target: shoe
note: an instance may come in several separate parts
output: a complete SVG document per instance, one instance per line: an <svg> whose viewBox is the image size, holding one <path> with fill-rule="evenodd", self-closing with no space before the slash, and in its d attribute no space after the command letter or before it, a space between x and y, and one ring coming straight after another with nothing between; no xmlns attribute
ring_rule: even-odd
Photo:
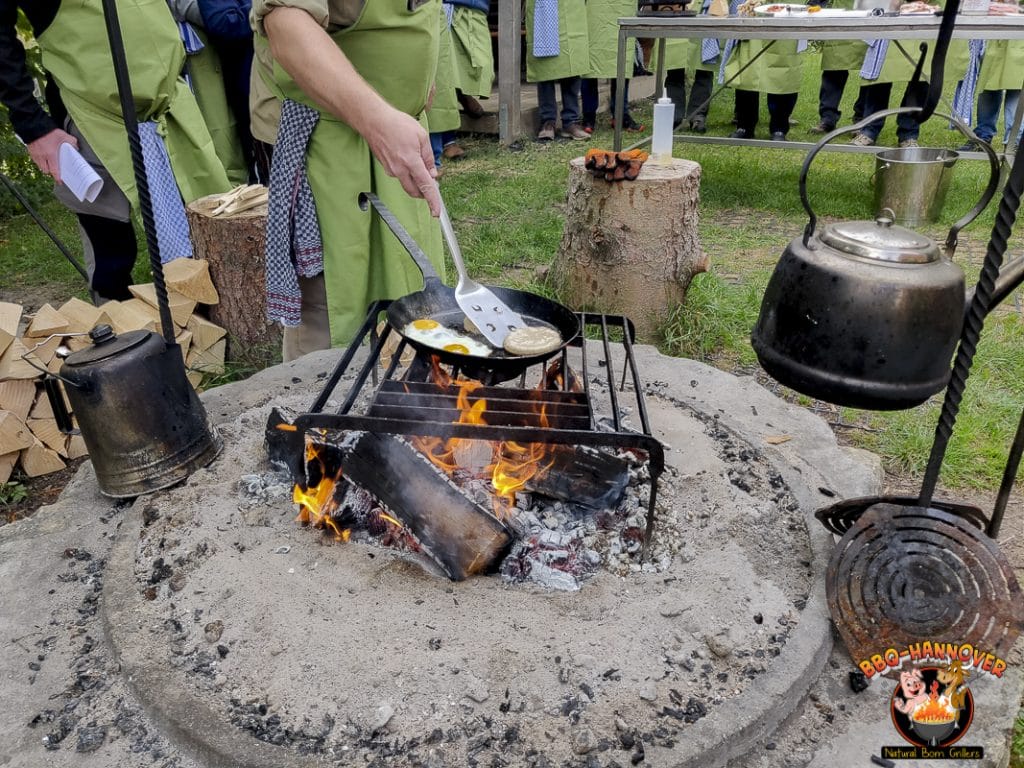
<svg viewBox="0 0 1024 768"><path fill-rule="evenodd" d="M960 152L981 151L981 145L977 142L971 141L967 141L966 143L956 148L956 152Z"/></svg>
<svg viewBox="0 0 1024 768"><path fill-rule="evenodd" d="M472 96L459 92L457 97L463 111L471 118L478 119L485 115L485 111L481 104Z"/></svg>
<svg viewBox="0 0 1024 768"><path fill-rule="evenodd" d="M705 119L701 117L690 120L689 127L690 131L700 134L704 134L707 131Z"/></svg>
<svg viewBox="0 0 1024 768"><path fill-rule="evenodd" d="M590 113L584 113L581 123L583 130L592 135L596 127L596 114Z"/></svg>
<svg viewBox="0 0 1024 768"><path fill-rule="evenodd" d="M555 136L555 121L545 121L542 125L537 135L537 139L541 141L546 141L553 140Z"/></svg>
<svg viewBox="0 0 1024 768"><path fill-rule="evenodd" d="M563 138L570 138L574 140L585 140L589 138L590 134L586 132L580 123L571 123L567 126L563 125L559 135Z"/></svg>
<svg viewBox="0 0 1024 768"><path fill-rule="evenodd" d="M623 130L629 132L641 132L645 130L645 126L635 121L632 116L627 114L623 119ZM615 121L613 117L610 124L613 130L615 127Z"/></svg>
<svg viewBox="0 0 1024 768"><path fill-rule="evenodd" d="M920 146L916 139L907 139L899 142L898 147L901 148L916 148Z"/></svg>
<svg viewBox="0 0 1024 768"><path fill-rule="evenodd" d="M734 131L728 138L741 139L753 138L752 132L748 134L748 130L740 128Z"/></svg>
<svg viewBox="0 0 1024 768"><path fill-rule="evenodd" d="M461 159L466 155L466 151L459 145L455 142L448 144L443 148L442 154L444 158L451 160L457 160Z"/></svg>
<svg viewBox="0 0 1024 768"><path fill-rule="evenodd" d="M815 125L808 129L811 134L823 134L832 132L835 128L835 124L821 120Z"/></svg>
<svg viewBox="0 0 1024 768"><path fill-rule="evenodd" d="M786 141L787 136L786 133L779 131L771 133L771 141Z"/></svg>
<svg viewBox="0 0 1024 768"><path fill-rule="evenodd" d="M876 140L865 134L861 133L857 133L850 141L849 143L854 146L870 147L875 145Z"/></svg>

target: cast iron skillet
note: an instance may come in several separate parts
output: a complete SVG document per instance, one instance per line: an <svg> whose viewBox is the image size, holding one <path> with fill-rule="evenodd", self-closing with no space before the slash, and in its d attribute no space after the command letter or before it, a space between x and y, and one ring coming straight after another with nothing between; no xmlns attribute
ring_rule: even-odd
<svg viewBox="0 0 1024 768"><path fill-rule="evenodd" d="M453 288L443 283L423 251L385 205L373 193L361 193L358 204L364 211L371 205L414 260L423 275L424 287L421 291L407 295L392 302L387 310L388 324L414 348L423 353L438 356L442 363L457 366L465 375L490 383L497 383L517 377L528 367L554 357L580 333L578 316L566 307L539 295L517 290L493 286L486 286L531 325L547 325L557 330L563 339L560 346L541 355L527 356L514 356L503 350L495 350L489 357L447 351L428 345L405 334L404 330L410 322L419 319L430 319L464 334L464 314L457 304Z"/></svg>

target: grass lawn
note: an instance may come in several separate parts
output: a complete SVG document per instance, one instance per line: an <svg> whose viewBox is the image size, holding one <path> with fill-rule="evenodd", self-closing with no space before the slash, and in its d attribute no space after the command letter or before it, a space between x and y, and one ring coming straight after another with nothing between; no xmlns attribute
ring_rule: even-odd
<svg viewBox="0 0 1024 768"><path fill-rule="evenodd" d="M702 166L700 236L710 259L710 272L695 277L686 304L676 309L657 342L665 353L697 358L730 370L751 374L759 371L749 340L764 288L776 260L791 239L798 237L807 221L796 189L803 153L784 150L710 146L677 142L674 155L694 160ZM568 161L590 147L612 148L612 134L605 114L591 141L538 143L527 137L510 149L499 148L493 138L466 138L467 159L447 166L442 185L471 273L481 280L551 293L541 276L560 246ZM948 491L994 492L1024 401L1024 323L1014 301L1008 301L989 318L943 470L942 483ZM26 215L0 219L0 299L33 303L87 295L83 281ZM829 407L790 392L782 392L828 417L845 439L881 454L890 472L913 479L921 476L933 436L940 400L903 412L884 414ZM821 153L811 168L808 189L815 211L826 220L871 218L873 156ZM942 242L950 224L973 206L988 178L984 163L961 161L957 166L941 223L921 229ZM956 260L964 267L968 284L974 284L992 227L995 202L961 234ZM807 129L817 122L818 56L808 52L791 140L817 140ZM922 127L921 145L954 148L964 141L936 117ZM56 202L44 206L41 212L73 249L79 248L73 219ZM731 132L732 98L727 91L712 104L708 133L724 136ZM1024 768L1024 722L1019 718L1013 765ZM636 104L633 115L650 126L651 104ZM879 143L895 145L894 125L890 118ZM849 86L841 109L850 115L857 87ZM1012 238L1008 256L1021 255L1022 236ZM135 272L140 282L149 279L143 258ZM762 103L761 137L767 129L767 116Z"/></svg>

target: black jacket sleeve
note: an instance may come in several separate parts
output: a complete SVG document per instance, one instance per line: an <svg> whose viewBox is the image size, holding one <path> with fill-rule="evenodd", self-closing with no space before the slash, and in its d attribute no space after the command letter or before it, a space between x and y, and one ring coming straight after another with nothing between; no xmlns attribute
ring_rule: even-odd
<svg viewBox="0 0 1024 768"><path fill-rule="evenodd" d="M0 0L0 101L9 111L10 120L18 136L26 143L36 140L58 127L54 120L48 115L34 95L34 82L29 73L26 64L24 47L18 38L16 29L18 4L15 0Z"/></svg>

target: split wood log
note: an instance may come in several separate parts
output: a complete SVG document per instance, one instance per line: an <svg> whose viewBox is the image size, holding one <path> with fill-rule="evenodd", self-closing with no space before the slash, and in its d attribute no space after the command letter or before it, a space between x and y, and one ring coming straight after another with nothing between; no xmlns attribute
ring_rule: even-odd
<svg viewBox="0 0 1024 768"><path fill-rule="evenodd" d="M7 302L0 302L0 353L4 352L17 336L22 310L21 305Z"/></svg>
<svg viewBox="0 0 1024 768"><path fill-rule="evenodd" d="M168 303L173 323L179 328L184 328L197 305L195 300L168 288ZM159 312L155 286L151 283L142 284L129 286L129 290L135 298L139 299L154 309Z"/></svg>
<svg viewBox="0 0 1024 768"><path fill-rule="evenodd" d="M0 357L0 381L15 380L29 380L38 377L41 371L26 360L25 355L39 366L43 364L33 355L28 354L28 350L20 339L15 338L10 343L6 350Z"/></svg>
<svg viewBox="0 0 1024 768"><path fill-rule="evenodd" d="M0 382L0 410L10 411L24 422L33 410L33 402L36 397L36 384L33 380L21 379ZM47 399L43 396L43 400Z"/></svg>
<svg viewBox="0 0 1024 768"><path fill-rule="evenodd" d="M364 433L342 455L343 476L373 495L386 505L390 513L411 531L423 548L443 569L450 578L458 581L485 570L510 547L511 535L507 528L487 510L462 493L443 472L405 441L393 435Z"/></svg>
<svg viewBox="0 0 1024 768"><path fill-rule="evenodd" d="M21 452L20 457L21 470L29 477L35 477L64 469L66 465L57 453L44 445L41 441L35 440L32 445Z"/></svg>
<svg viewBox="0 0 1024 768"><path fill-rule="evenodd" d="M218 303L219 299L216 289L210 276L208 262L202 259L192 258L179 258L171 261L164 265L164 270L167 287L201 304L212 305Z"/></svg>
<svg viewBox="0 0 1024 768"><path fill-rule="evenodd" d="M0 411L0 455L22 450L29 447L36 441L32 433L22 419L8 411Z"/></svg>
<svg viewBox="0 0 1024 768"><path fill-rule="evenodd" d="M66 331L69 324L67 319L47 302L34 315L25 332L25 337L38 338L43 338Z"/></svg>
<svg viewBox="0 0 1024 768"><path fill-rule="evenodd" d="M19 456L18 452L0 455L0 484L6 483L9 479L18 460Z"/></svg>
<svg viewBox="0 0 1024 768"><path fill-rule="evenodd" d="M85 444L84 440L79 433L74 435L68 435L65 453L68 459L72 460L83 457L88 455L88 451Z"/></svg>
<svg viewBox="0 0 1024 768"><path fill-rule="evenodd" d="M584 450L575 446L551 444L543 461L548 468L529 479L524 485L527 490L552 498L598 510L617 507L624 495L629 481L629 465L625 460L601 451Z"/></svg>
<svg viewBox="0 0 1024 768"><path fill-rule="evenodd" d="M551 271L561 299L573 308L625 315L633 321L640 339L653 339L673 309L683 302L692 276L707 270L708 260L700 245L698 230L698 209L701 168L696 162L678 159L666 164L645 163L636 181L610 182L596 178L585 169L583 157L571 160L565 225L560 248Z"/></svg>
<svg viewBox="0 0 1024 768"><path fill-rule="evenodd" d="M267 365L280 359L281 327L267 319L265 293L265 245L266 207L262 206L229 215L211 216L221 202L221 196L213 195L196 200L187 206L187 213L196 257L208 261L211 276L221 301L209 309L210 320L228 331L227 360Z"/></svg>
<svg viewBox="0 0 1024 768"><path fill-rule="evenodd" d="M160 327L158 313L154 308L139 299L132 299L128 300L109 302L103 306L110 318L112 327L115 333L119 335L134 330L145 330L160 333Z"/></svg>
<svg viewBox="0 0 1024 768"><path fill-rule="evenodd" d="M98 324L110 324L110 319L103 309L96 307L77 298L71 298L57 310L67 321L66 333L87 333Z"/></svg>

